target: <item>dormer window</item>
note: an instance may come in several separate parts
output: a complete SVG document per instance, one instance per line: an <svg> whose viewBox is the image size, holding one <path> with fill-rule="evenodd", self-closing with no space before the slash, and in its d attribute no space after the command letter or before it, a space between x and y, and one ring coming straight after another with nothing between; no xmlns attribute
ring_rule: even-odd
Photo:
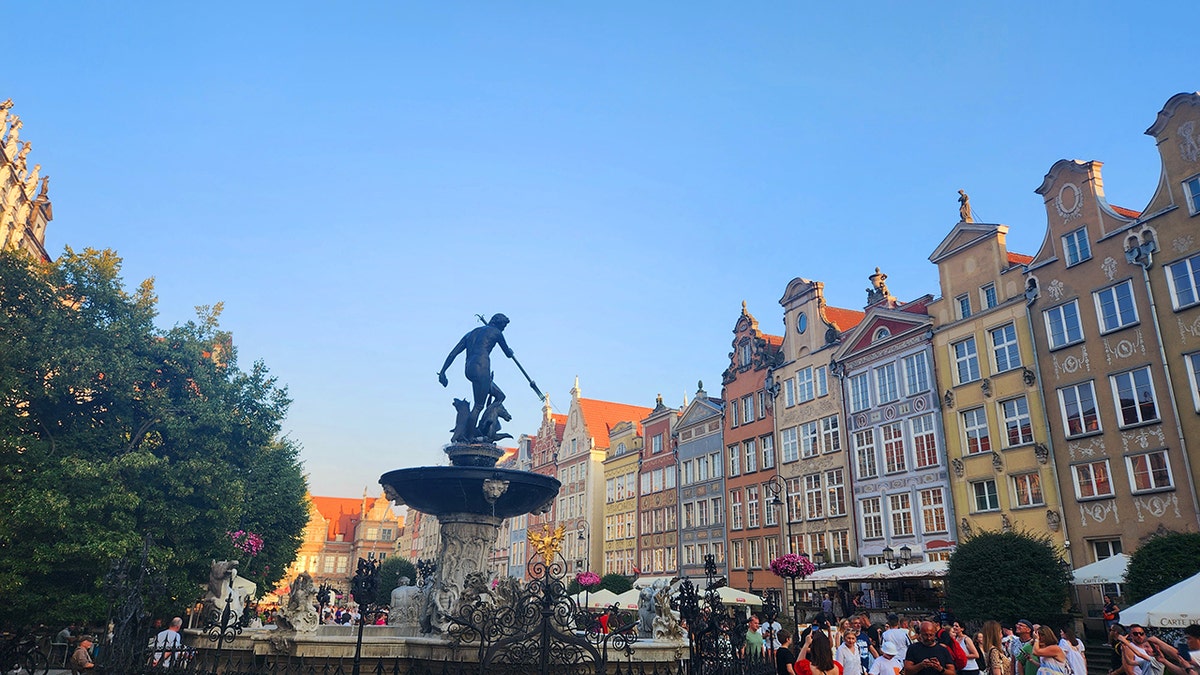
<svg viewBox="0 0 1200 675"><path fill-rule="evenodd" d="M1081 263L1091 258L1090 243L1087 236L1086 227L1073 231L1062 238L1064 258L1068 267Z"/></svg>
<svg viewBox="0 0 1200 675"><path fill-rule="evenodd" d="M751 365L752 353L752 346L750 341L748 340L742 342L739 348L739 364L744 367Z"/></svg>

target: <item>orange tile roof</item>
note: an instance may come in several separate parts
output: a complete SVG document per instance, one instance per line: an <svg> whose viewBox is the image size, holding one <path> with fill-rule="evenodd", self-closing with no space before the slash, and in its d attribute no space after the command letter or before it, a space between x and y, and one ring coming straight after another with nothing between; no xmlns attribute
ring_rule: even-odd
<svg viewBox="0 0 1200 675"><path fill-rule="evenodd" d="M763 333L762 336L769 346L781 347L783 342L783 336L777 336Z"/></svg>
<svg viewBox="0 0 1200 675"><path fill-rule="evenodd" d="M836 324L841 332L846 332L858 325L865 317L865 312L841 308L830 306L826 306L824 311L827 319Z"/></svg>
<svg viewBox="0 0 1200 675"><path fill-rule="evenodd" d="M1111 208L1120 215L1131 218L1138 218L1141 214L1141 212L1136 211L1122 207L1110 204Z"/></svg>
<svg viewBox="0 0 1200 675"><path fill-rule="evenodd" d="M560 414L552 413L551 417L553 422L555 423L555 438L556 442L561 442L564 436L567 419L567 414Z"/></svg>
<svg viewBox="0 0 1200 675"><path fill-rule="evenodd" d="M500 464L514 460L518 454L518 449L514 447L502 447L501 449L504 454L497 460L497 464Z"/></svg>
<svg viewBox="0 0 1200 675"><path fill-rule="evenodd" d="M354 525L361 517L363 502L362 498L351 498L311 496L311 500L328 523L327 540L334 540L338 534L353 536Z"/></svg>
<svg viewBox="0 0 1200 675"><path fill-rule="evenodd" d="M606 447L609 432L617 424L623 421L632 421L636 426L638 435L642 433L641 420L648 416L654 409L651 408L591 399L580 398L579 402L584 421L596 442L597 446Z"/></svg>
<svg viewBox="0 0 1200 675"><path fill-rule="evenodd" d="M1025 265L1033 261L1033 256L1011 252L1011 251L1007 253L1007 260L1010 265Z"/></svg>

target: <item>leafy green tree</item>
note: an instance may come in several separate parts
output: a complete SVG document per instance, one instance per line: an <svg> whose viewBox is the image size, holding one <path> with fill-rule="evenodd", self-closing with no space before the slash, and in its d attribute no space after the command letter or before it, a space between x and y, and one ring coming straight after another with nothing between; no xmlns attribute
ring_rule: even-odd
<svg viewBox="0 0 1200 675"><path fill-rule="evenodd" d="M389 605L391 601L391 592L399 586L401 577L406 577L409 585L415 585L417 577L416 568L413 562L399 556L390 556L381 563L379 570L379 585L375 603L382 605Z"/></svg>
<svg viewBox="0 0 1200 675"><path fill-rule="evenodd" d="M633 583L629 578L623 575L615 573L611 573L603 576L601 580L600 587L606 589L618 595L633 588Z"/></svg>
<svg viewBox="0 0 1200 675"><path fill-rule="evenodd" d="M1028 532L989 532L985 531L961 543L950 558L946 584L949 608L958 618L975 621L994 619L1010 623L1022 618L1059 625L1068 596L1069 573L1065 569L1053 543L1047 535Z"/></svg>
<svg viewBox="0 0 1200 675"><path fill-rule="evenodd" d="M0 597L0 624L104 619L103 577L116 559L138 560L144 543L149 542L148 564L166 579L165 604L150 611L177 611L197 598L212 558L238 558L242 574L266 587L274 584L294 558L307 517L306 487L295 443L278 435L290 401L261 362L244 371L238 368L230 334L219 330L220 305L198 308L198 319L163 331L154 326L156 298L151 280L127 293L119 274L121 260L111 251L67 251L53 264L41 264L14 253L0 253ZM253 558L234 548L229 532L252 531L263 537L263 547Z"/></svg>
<svg viewBox="0 0 1200 675"><path fill-rule="evenodd" d="M1200 533L1183 533L1171 532L1153 536L1131 554L1126 573L1126 592L1132 602L1137 602L1161 591L1200 572Z"/></svg>

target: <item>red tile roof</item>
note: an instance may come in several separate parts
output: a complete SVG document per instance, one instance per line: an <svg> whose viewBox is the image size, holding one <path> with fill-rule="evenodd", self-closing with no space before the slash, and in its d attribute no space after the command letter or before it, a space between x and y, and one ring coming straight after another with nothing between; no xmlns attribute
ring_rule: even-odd
<svg viewBox="0 0 1200 675"><path fill-rule="evenodd" d="M1120 215L1130 218L1138 218L1141 214L1141 212L1136 211L1122 207L1110 204L1111 208Z"/></svg>
<svg viewBox="0 0 1200 675"><path fill-rule="evenodd" d="M567 418L567 414L556 414L552 413L551 417L555 424L555 438L556 442L561 442L564 435Z"/></svg>
<svg viewBox="0 0 1200 675"><path fill-rule="evenodd" d="M597 446L606 447L609 433L614 426L623 421L631 421L635 423L638 435L642 433L641 420L645 418L652 412L653 408L611 402L592 399L580 398L579 402L584 421L590 433L596 441Z"/></svg>
<svg viewBox="0 0 1200 675"><path fill-rule="evenodd" d="M865 317L865 312L841 308L830 306L826 306L824 311L827 319L837 325L839 330L846 332L858 325Z"/></svg>
<svg viewBox="0 0 1200 675"><path fill-rule="evenodd" d="M783 342L783 337L763 333L762 336L768 345L776 347L781 347Z"/></svg>
<svg viewBox="0 0 1200 675"><path fill-rule="evenodd" d="M327 540L334 540L338 534L348 535L342 538L347 541L353 538L355 524L360 520L363 506L363 498L350 498L311 496L312 501L320 513L328 522Z"/></svg>
<svg viewBox="0 0 1200 675"><path fill-rule="evenodd" d="M1010 265L1026 265L1033 261L1033 256L1011 252L1011 251L1007 253L1007 260Z"/></svg>

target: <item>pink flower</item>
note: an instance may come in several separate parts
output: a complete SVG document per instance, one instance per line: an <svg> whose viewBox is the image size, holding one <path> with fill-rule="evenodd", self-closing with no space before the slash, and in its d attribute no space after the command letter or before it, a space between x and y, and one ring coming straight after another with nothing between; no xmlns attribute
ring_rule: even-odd
<svg viewBox="0 0 1200 675"><path fill-rule="evenodd" d="M788 578L798 578L803 579L815 571L815 566L806 556L788 553L771 561L770 566L771 571L778 576Z"/></svg>
<svg viewBox="0 0 1200 675"><path fill-rule="evenodd" d="M593 572L588 571L578 573L575 578L576 582L583 588L589 588L600 584L601 578Z"/></svg>

